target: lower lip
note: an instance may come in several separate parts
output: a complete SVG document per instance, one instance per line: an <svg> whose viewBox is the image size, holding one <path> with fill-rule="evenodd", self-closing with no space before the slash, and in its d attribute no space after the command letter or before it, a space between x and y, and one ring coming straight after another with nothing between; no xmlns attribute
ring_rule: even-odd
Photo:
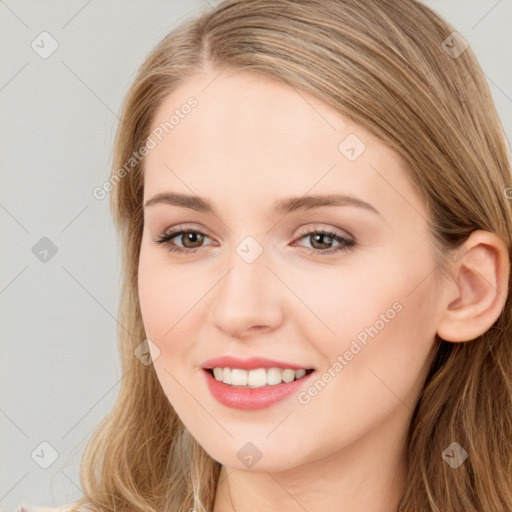
<svg viewBox="0 0 512 512"><path fill-rule="evenodd" d="M216 380L212 374L207 370L203 370L206 377L208 387L210 392L215 399L222 404L230 408L246 410L256 410L269 407L298 391L309 379L314 372L307 374L301 378L288 383L284 383L273 385L269 385L259 388L254 388L234 387Z"/></svg>

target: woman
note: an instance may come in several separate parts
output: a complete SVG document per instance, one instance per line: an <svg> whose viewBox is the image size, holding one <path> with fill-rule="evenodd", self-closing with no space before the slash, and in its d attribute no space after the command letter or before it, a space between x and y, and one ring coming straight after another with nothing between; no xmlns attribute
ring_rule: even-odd
<svg viewBox="0 0 512 512"><path fill-rule="evenodd" d="M117 136L112 175L106 188L123 245L123 284L119 334L124 376L118 401L88 443L82 463L83 510L248 512L253 510L396 511L512 511L512 379L512 312L510 281L512 177L505 136L483 74L470 48L448 23L418 1L328 0L228 0L210 12L182 24L160 43L143 64L126 99Z"/></svg>

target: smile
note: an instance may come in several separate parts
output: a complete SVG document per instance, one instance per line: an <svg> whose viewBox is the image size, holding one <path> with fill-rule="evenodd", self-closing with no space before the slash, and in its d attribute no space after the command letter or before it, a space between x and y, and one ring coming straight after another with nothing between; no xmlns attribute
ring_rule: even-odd
<svg viewBox="0 0 512 512"><path fill-rule="evenodd" d="M314 370L299 370L266 368L260 368L249 371L235 368L223 368L217 367L215 371L221 380L214 376L214 369L203 369L207 387L213 398L223 405L229 408L249 411L263 409L274 405L292 395L300 392L315 372ZM260 384L256 386L248 385L248 382ZM229 380L231 377L231 383L225 383L224 379ZM265 384L262 383L265 377ZM222 375L219 374L222 369Z"/></svg>

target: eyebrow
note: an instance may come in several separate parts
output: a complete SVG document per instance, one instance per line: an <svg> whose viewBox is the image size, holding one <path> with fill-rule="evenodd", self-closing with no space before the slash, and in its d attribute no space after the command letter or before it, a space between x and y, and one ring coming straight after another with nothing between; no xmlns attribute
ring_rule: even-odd
<svg viewBox="0 0 512 512"><path fill-rule="evenodd" d="M295 197L290 197L275 201L273 207L275 213L284 215L299 210L307 210L327 206L351 206L360 207L379 215L380 214L371 204L353 196L341 194L329 194L325 195L314 195ZM144 208L159 204L165 204L187 208L205 213L212 213L218 216L215 206L211 202L204 198L198 196L176 193L167 192L158 194L146 201Z"/></svg>

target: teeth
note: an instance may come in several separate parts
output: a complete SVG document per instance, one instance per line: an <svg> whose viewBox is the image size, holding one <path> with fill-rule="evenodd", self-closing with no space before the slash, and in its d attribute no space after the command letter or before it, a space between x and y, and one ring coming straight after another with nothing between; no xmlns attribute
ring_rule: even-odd
<svg viewBox="0 0 512 512"><path fill-rule="evenodd" d="M267 385L266 369L261 368L260 369L252 370L248 372L247 384L252 387L261 387Z"/></svg>
<svg viewBox="0 0 512 512"><path fill-rule="evenodd" d="M286 369L282 371L281 377L283 381L287 383L293 381L295 377L295 370L290 369Z"/></svg>
<svg viewBox="0 0 512 512"><path fill-rule="evenodd" d="M295 378L297 379L302 377L306 374L306 370L305 369L295 370Z"/></svg>
<svg viewBox="0 0 512 512"><path fill-rule="evenodd" d="M274 385L279 384L282 382L281 375L281 370L278 368L269 368L267 371L267 384L270 385Z"/></svg>
<svg viewBox="0 0 512 512"><path fill-rule="evenodd" d="M232 368L227 367L223 368L218 367L213 369L213 373L216 380L235 386L244 387L259 388L268 385L275 385L283 382L287 383L300 378L307 374L305 369L296 370L292 369L268 368L269 369L261 368L247 371L242 369Z"/></svg>
<svg viewBox="0 0 512 512"><path fill-rule="evenodd" d="M245 386L247 385L248 377L248 373L246 370L240 369L232 369L231 374L231 384L235 386Z"/></svg>

